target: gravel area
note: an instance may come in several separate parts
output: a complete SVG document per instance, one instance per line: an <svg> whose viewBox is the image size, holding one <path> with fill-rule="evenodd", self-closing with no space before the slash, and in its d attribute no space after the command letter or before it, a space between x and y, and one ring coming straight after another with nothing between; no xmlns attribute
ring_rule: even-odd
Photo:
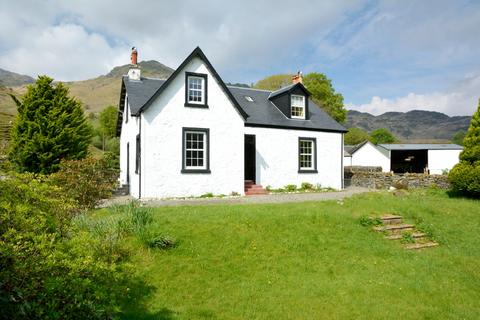
<svg viewBox="0 0 480 320"><path fill-rule="evenodd" d="M175 199L142 199L141 203L147 206L155 207L164 206L199 205L222 204L243 204L266 203L282 203L297 202L314 201L339 200L357 194L374 191L370 189L357 187L349 187L341 191L334 191L311 193L288 193L261 195L232 197L216 198ZM103 201L99 207L107 207L118 204L125 204L134 199L130 196L118 196Z"/></svg>

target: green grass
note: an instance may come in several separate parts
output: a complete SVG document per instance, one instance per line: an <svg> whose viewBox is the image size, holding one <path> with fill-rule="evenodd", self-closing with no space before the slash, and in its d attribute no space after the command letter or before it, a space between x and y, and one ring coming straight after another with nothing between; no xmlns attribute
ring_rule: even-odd
<svg viewBox="0 0 480 320"><path fill-rule="evenodd" d="M150 289L132 289L123 318L128 319L428 319L476 319L480 313L480 201L451 198L441 191L422 190L399 197L385 193L360 195L339 203L333 201L270 205L227 205L168 207L153 209L154 222L148 227L158 233L174 236L178 244L173 248L167 250L147 249L138 239L129 241L135 267ZM400 243L386 240L379 234L360 224L360 216L382 214L382 212L400 214L410 221L424 225L441 246L417 252L404 250ZM106 209L95 213L95 219L104 219L110 215Z"/></svg>

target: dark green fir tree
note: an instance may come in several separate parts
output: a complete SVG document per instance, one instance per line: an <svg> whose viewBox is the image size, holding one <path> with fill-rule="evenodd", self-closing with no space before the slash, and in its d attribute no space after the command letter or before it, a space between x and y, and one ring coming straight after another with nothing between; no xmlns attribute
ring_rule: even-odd
<svg viewBox="0 0 480 320"><path fill-rule="evenodd" d="M27 92L20 100L12 96L18 108L18 114L12 129L9 158L17 171L47 174L54 172L58 169L61 160L83 159L87 156L92 134L92 129L85 116L80 102L69 96L68 88L60 83L54 84L53 79L46 76L39 76L35 84L29 86Z"/></svg>

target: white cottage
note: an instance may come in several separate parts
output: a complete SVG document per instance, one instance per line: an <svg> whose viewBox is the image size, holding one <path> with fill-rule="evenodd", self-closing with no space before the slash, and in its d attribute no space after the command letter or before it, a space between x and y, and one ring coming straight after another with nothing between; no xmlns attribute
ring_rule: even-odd
<svg viewBox="0 0 480 320"><path fill-rule="evenodd" d="M120 183L129 186L130 194L137 198L156 198L190 196L198 196L206 193L221 194L257 194L264 193L262 185L277 188L290 184L300 185L303 181L340 190L343 186L343 134L347 131L309 99L310 94L301 81L301 76L297 76L293 84L273 92L248 88L226 86L201 49L197 47L166 80L141 77L140 71L136 65L136 50L132 54L132 66L128 75L123 77L120 97L117 133L120 137Z"/></svg>

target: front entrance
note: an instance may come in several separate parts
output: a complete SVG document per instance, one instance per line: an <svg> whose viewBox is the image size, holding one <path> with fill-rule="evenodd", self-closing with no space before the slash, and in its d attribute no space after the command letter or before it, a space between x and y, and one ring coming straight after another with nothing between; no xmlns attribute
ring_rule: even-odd
<svg viewBox="0 0 480 320"><path fill-rule="evenodd" d="M244 175L245 175L244 179L253 181L255 184L256 168L256 154L255 139L255 135L245 135L244 152Z"/></svg>

